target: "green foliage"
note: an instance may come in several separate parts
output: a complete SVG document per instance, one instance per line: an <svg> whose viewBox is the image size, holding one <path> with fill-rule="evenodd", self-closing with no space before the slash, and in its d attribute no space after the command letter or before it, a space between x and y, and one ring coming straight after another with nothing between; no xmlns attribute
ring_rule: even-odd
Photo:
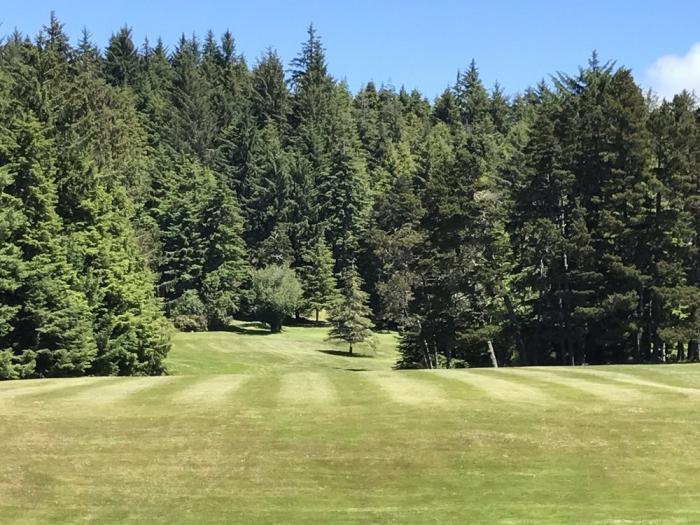
<svg viewBox="0 0 700 525"><path fill-rule="evenodd" d="M207 327L207 309L198 292L193 289L188 289L175 299L169 305L169 314L176 328L183 331L204 331Z"/></svg>
<svg viewBox="0 0 700 525"><path fill-rule="evenodd" d="M106 50L104 64L106 78L112 83L119 86L133 85L137 77L139 65L139 57L135 46L132 39L132 33L131 28L125 26L120 29L118 33L112 35Z"/></svg>
<svg viewBox="0 0 700 525"><path fill-rule="evenodd" d="M7 377L38 377L82 374L88 370L96 354L96 347L91 328L89 304L78 285L78 276L69 263L65 248L61 243L61 221L55 211L56 194L51 175L51 142L42 136L41 126L34 118L15 119L10 129L14 142L6 147L0 160L2 200L9 206L4 211L3 231L0 236L5 239L3 255L12 257L3 268L2 320L0 346L3 352L3 374Z"/></svg>
<svg viewBox="0 0 700 525"><path fill-rule="evenodd" d="M317 323L319 319L319 312L330 307L336 299L337 293L337 285L333 270L334 263L332 253L323 239L319 238L312 248L304 257L304 265L300 269L300 277L304 293L304 308L314 310Z"/></svg>
<svg viewBox="0 0 700 525"><path fill-rule="evenodd" d="M272 333L280 332L285 318L292 315L302 304L303 296L303 289L293 270L288 267L280 265L272 265L252 271L252 279L251 302L253 313L262 321L268 324Z"/></svg>
<svg viewBox="0 0 700 525"><path fill-rule="evenodd" d="M243 224L233 192L215 177L213 173L195 162L183 157L179 159L165 175L159 198L152 212L159 226L162 249L159 265L159 287L170 316L179 318L178 325L201 329L223 327L238 310L242 300L242 286L248 274L248 268L246 251L242 238ZM183 324L188 310L177 303L186 292L194 292L202 302L205 310L203 314L196 308L191 310L192 320ZM189 299L184 304L191 305L193 300Z"/></svg>
<svg viewBox="0 0 700 525"><path fill-rule="evenodd" d="M352 354L354 345L367 341L373 347L374 343L372 330L373 324L370 318L371 311L368 305L368 295L362 288L362 281L354 266L350 266L341 274L340 278L342 285L340 291L340 298L336 302L331 312L330 320L332 327L329 332L329 340L343 341L348 344L348 352Z"/></svg>
<svg viewBox="0 0 700 525"><path fill-rule="evenodd" d="M697 100L686 92L662 103L644 97L628 69L600 63L596 55L575 76L560 75L511 99L498 85L487 90L474 62L431 104L418 92L367 83L356 95L329 74L323 43L312 25L287 78L282 60L270 49L249 69L231 34L182 37L171 55L162 41L137 48L126 26L111 36L103 56L85 30L75 49L54 14L34 41L15 31L0 46L0 377L96 374L162 374L172 323L182 330L225 329L253 298L254 310L278 331L285 316L328 309L336 294L335 274L342 275L346 296L354 297L358 328L370 321L402 331L400 367L488 366L487 347L505 364L568 364L700 360L700 121Z"/></svg>

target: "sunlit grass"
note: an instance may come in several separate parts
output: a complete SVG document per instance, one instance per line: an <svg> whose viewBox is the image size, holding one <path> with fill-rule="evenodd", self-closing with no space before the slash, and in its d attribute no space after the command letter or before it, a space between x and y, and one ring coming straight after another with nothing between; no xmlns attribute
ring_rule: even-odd
<svg viewBox="0 0 700 525"><path fill-rule="evenodd" d="M179 334L168 365L175 375L163 378L91 378L0 383L0 523L291 523L700 523L700 500L697 495L700 406L700 366L690 365L394 372L395 336L383 333L377 352L350 358L325 341L323 328L290 327L281 334L264 335L251 326L239 326L239 333Z"/></svg>

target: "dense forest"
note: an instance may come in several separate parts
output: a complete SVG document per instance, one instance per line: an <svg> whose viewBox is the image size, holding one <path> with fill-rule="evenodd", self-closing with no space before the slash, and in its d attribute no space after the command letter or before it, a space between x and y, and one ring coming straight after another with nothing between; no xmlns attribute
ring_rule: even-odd
<svg viewBox="0 0 700 525"><path fill-rule="evenodd" d="M666 102L642 92L629 70L593 57L575 75L558 74L515 97L483 84L473 60L433 103L419 92L368 83L355 94L328 73L323 44L312 26L298 54L288 66L270 49L251 66L237 51L232 34L184 37L170 50L162 42L135 44L127 26L113 35L104 51L95 46L86 31L74 46L54 15L36 38L9 34L0 45L0 378L109 374L161 374L173 330L223 330L234 316L262 320L278 331L287 317L318 319L319 312L336 311L333 331L349 342L362 341L372 327L400 331L400 367L447 367L509 365L698 361L700 325L700 114L695 97L685 92Z"/></svg>

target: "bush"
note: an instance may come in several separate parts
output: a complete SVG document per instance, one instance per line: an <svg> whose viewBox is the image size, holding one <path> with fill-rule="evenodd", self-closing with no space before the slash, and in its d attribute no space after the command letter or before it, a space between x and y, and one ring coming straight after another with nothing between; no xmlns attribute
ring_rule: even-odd
<svg viewBox="0 0 700 525"><path fill-rule="evenodd" d="M260 320L268 324L273 333L280 332L285 318L293 314L302 302L303 294L302 287L294 271L287 266L271 265L254 271L252 277L252 309L255 316Z"/></svg>
<svg viewBox="0 0 700 525"><path fill-rule="evenodd" d="M171 302L169 306L169 313L175 327L182 331L206 331L207 327L207 310L199 295L196 290L190 290L186 291L179 297Z"/></svg>

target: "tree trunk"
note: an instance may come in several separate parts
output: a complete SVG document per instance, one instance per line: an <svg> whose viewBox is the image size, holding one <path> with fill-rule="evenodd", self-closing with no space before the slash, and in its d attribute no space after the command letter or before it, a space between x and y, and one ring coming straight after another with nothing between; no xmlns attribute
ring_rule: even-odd
<svg viewBox="0 0 700 525"><path fill-rule="evenodd" d="M516 343L519 353L520 363L525 365L530 364L522 334L522 327L516 315L510 298L508 295L504 295L504 301L508 315L516 329Z"/></svg>
<svg viewBox="0 0 700 525"><path fill-rule="evenodd" d="M488 339L487 343L489 355L492 365L494 368L498 368L498 364L493 346L492 341Z"/></svg>
<svg viewBox="0 0 700 525"><path fill-rule="evenodd" d="M319 309L317 309L319 308L315 309L315 318L317 324L319 321Z"/></svg>
<svg viewBox="0 0 700 525"><path fill-rule="evenodd" d="M693 339L688 342L688 352L687 359L692 362L698 360L698 353L699 347L697 339Z"/></svg>
<svg viewBox="0 0 700 525"><path fill-rule="evenodd" d="M428 347L428 343L424 338L423 340L424 346L426 359L428 366L429 369L433 369L434 367L431 359L429 345Z"/></svg>
<svg viewBox="0 0 700 525"><path fill-rule="evenodd" d="M351 343L349 346L349 355L352 355L353 353L353 346Z"/></svg>
<svg viewBox="0 0 700 525"><path fill-rule="evenodd" d="M683 342L680 341L677 343L677 347L676 362L681 362L685 360L685 351Z"/></svg>
<svg viewBox="0 0 700 525"><path fill-rule="evenodd" d="M275 319L271 321L270 320L270 325L271 333L277 333L281 332L282 329L283 319L279 318L280 319Z"/></svg>
<svg viewBox="0 0 700 525"><path fill-rule="evenodd" d="M641 327L637 330L636 335L635 357L635 361L638 363L642 362L642 346L643 330L645 330Z"/></svg>

